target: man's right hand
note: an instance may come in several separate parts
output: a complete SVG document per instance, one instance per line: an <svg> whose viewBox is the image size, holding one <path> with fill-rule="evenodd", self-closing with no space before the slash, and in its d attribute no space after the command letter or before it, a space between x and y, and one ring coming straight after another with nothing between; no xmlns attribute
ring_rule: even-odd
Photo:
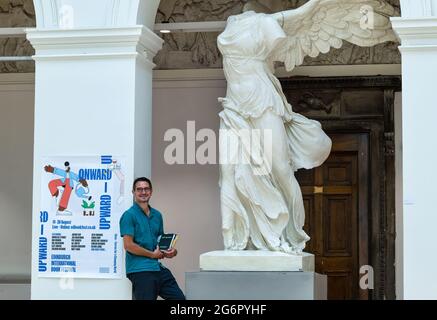
<svg viewBox="0 0 437 320"><path fill-rule="evenodd" d="M53 167L50 165L46 165L44 168L45 171L48 172L53 173L54 171L54 167Z"/></svg>
<svg viewBox="0 0 437 320"><path fill-rule="evenodd" d="M153 253L152 256L152 258L157 259L163 259L164 257L163 251L162 253L159 248L158 246Z"/></svg>

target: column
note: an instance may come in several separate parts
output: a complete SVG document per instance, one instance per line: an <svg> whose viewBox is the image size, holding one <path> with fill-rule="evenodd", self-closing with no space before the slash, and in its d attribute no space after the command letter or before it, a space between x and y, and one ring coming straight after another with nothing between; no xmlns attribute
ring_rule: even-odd
<svg viewBox="0 0 437 320"><path fill-rule="evenodd" d="M436 199L434 184L437 179L437 172L435 168L437 161L437 151L435 139L435 131L437 115L436 101L437 47L437 0L401 0L401 7L402 17L392 18L393 28L401 40L400 50L402 55L402 79L403 83L402 100L402 152L403 204L402 225L397 231L397 262L403 265L397 267L398 299L437 299L437 282L435 274L437 243L434 238L437 221Z"/></svg>
<svg viewBox="0 0 437 320"><path fill-rule="evenodd" d="M27 30L27 36L37 52L34 57L36 64L35 89L35 120L33 194L32 293L32 299L131 299L130 283L124 276L124 260L123 262L123 279L92 279L88 278L68 280L56 278L43 278L38 276L41 193L42 168L45 164L43 158L49 156L62 156L115 155L127 157L124 169L127 200L125 204L126 208L131 205L131 186L135 176L151 176L152 78L153 58L162 45L162 40L151 31L160 0L63 0L34 0L37 17L37 28ZM112 221L113 226L118 228L118 221Z"/></svg>

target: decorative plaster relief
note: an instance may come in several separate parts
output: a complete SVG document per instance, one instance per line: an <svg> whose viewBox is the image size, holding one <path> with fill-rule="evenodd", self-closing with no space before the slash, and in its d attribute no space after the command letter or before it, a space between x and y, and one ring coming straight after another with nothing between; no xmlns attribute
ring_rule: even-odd
<svg viewBox="0 0 437 320"><path fill-rule="evenodd" d="M36 19L32 0L0 0L0 27L32 27L36 25Z"/></svg>
<svg viewBox="0 0 437 320"><path fill-rule="evenodd" d="M221 57L217 49L216 40L218 33L173 33L162 35L165 42L163 49L159 52L154 61L157 65L157 69L180 69L203 68L222 68ZM158 12L156 22L160 23L164 21L173 22L181 22L226 20L229 16L240 13L247 0L162 0ZM316 58L307 58L303 65L381 64L399 64L401 59L397 43L386 43L372 47L359 47L346 42L341 49L333 50ZM287 9L293 9L305 4L309 0L282 0L282 8ZM399 0L386 0L400 12Z"/></svg>
<svg viewBox="0 0 437 320"><path fill-rule="evenodd" d="M0 28L27 27L36 27L36 17L32 0L0 0ZM0 38L0 56L29 56L34 54L34 50L28 41L23 38ZM30 61L24 62L0 62L0 73L32 72L34 72L34 63Z"/></svg>
<svg viewBox="0 0 437 320"><path fill-rule="evenodd" d="M221 57L216 44L216 39L219 33L173 33L162 36L165 42L162 50L157 54L154 61L157 65L157 69L222 68ZM161 0L157 15L156 22L170 21L168 22L211 21L225 20L231 15L240 13L247 0ZM304 65L331 65L354 64L399 64L401 59L396 43L386 43L370 48L362 48L345 42L341 49L334 49L329 52L314 59L310 58L305 59ZM33 27L37 24L32 0L0 0L0 27ZM0 39L0 56L20 55L28 56L34 54L34 50L26 39ZM32 62L7 62L0 64L0 72L34 72L34 66ZM283 8L297 8L309 0L282 0ZM386 0L399 10L399 0Z"/></svg>

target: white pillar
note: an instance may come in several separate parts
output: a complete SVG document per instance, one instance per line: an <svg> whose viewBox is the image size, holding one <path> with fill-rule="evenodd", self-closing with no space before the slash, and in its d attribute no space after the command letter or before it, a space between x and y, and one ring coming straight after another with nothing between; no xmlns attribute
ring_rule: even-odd
<svg viewBox="0 0 437 320"><path fill-rule="evenodd" d="M397 261L403 261L403 268L397 268L403 281L402 291L399 298L408 299L437 299L437 281L435 277L435 268L437 264L437 243L435 239L437 220L437 207L435 201L436 197L434 183L437 179L437 172L434 167L437 162L437 144L435 140L436 121L437 117L436 99L437 49L437 0L401 0L401 7L402 17L392 19L393 28L401 40L403 90L402 88L402 128L403 204L403 228L397 232L398 237L403 237L403 241L397 243L399 256Z"/></svg>
<svg viewBox="0 0 437 320"><path fill-rule="evenodd" d="M140 175L151 176L151 125L153 57L162 46L162 40L149 29L153 26L159 0L34 0L37 17L37 28L28 30L28 38L36 50L35 117L33 195L32 293L32 299L131 299L130 282L125 279L119 280L74 279L74 288L61 284L59 279L38 278L38 233L43 157L55 155L99 155L108 154L126 156L127 162L125 168L127 197L134 177Z"/></svg>

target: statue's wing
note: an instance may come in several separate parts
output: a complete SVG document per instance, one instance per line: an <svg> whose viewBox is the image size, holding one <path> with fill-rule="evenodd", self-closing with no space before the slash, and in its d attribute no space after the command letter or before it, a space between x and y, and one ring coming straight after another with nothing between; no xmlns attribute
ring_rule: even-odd
<svg viewBox="0 0 437 320"><path fill-rule="evenodd" d="M332 48L340 48L344 40L360 46L372 46L387 41L398 41L391 27L389 17L396 15L395 9L384 1L378 0L312 0L297 9L280 12L271 15L282 27L287 36L275 49L271 54L270 59L274 61L283 61L288 72L303 62L306 56L315 57L322 53L326 53Z"/></svg>

